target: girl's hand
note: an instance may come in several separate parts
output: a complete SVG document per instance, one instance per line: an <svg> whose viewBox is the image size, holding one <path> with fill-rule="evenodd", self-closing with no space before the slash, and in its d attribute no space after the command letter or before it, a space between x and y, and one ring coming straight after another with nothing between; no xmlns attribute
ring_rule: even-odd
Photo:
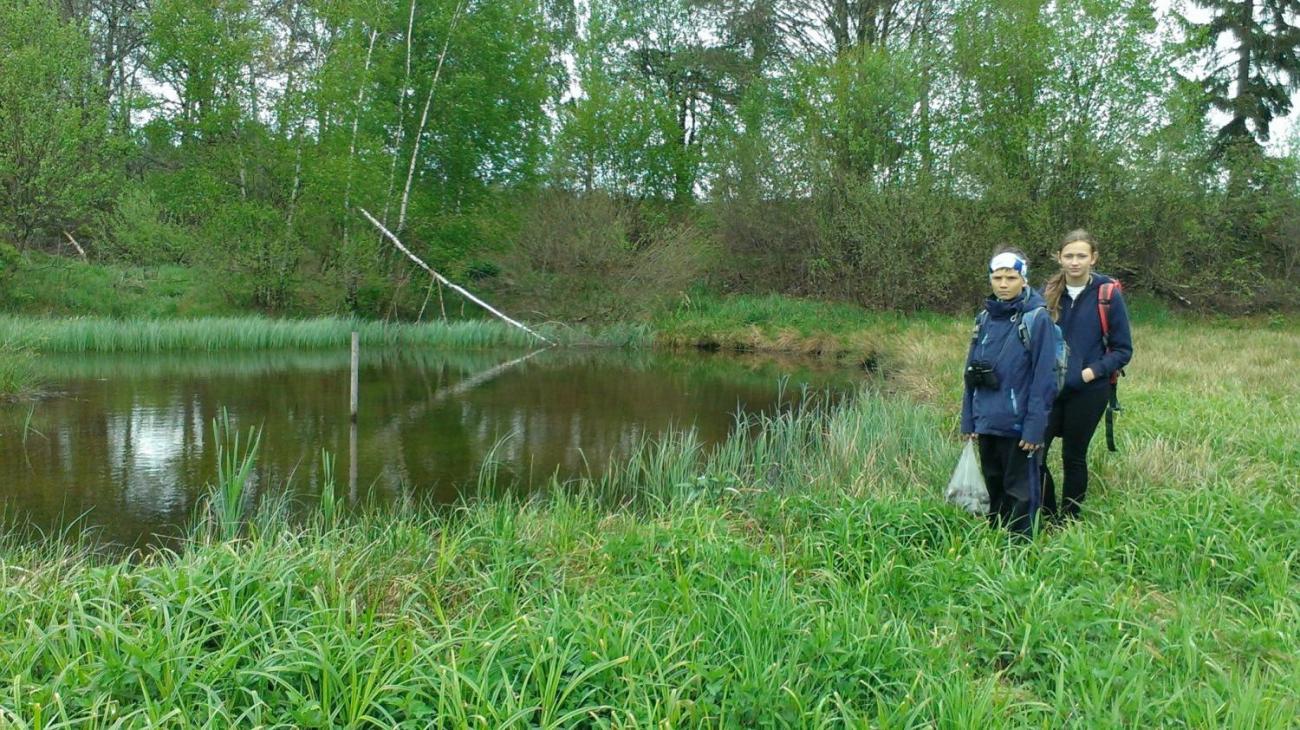
<svg viewBox="0 0 1300 730"><path fill-rule="evenodd" d="M1019 441L1019 446L1023 451L1030 452L1037 450L1042 447L1039 445L1030 443L1023 440Z"/></svg>
<svg viewBox="0 0 1300 730"><path fill-rule="evenodd" d="M1091 382L1097 378L1094 372L1091 368L1085 368L1081 374L1082 381L1086 384Z"/></svg>

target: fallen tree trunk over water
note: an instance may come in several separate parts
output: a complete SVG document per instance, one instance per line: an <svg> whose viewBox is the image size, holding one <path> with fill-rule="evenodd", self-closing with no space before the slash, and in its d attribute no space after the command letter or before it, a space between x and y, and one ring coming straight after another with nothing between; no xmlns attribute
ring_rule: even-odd
<svg viewBox="0 0 1300 730"><path fill-rule="evenodd" d="M477 304L505 322L522 330L548 344L554 344L552 341L537 333L521 323L509 317L461 287L455 284L434 270L405 247L395 235L363 208L357 209L389 239L398 249L419 266L430 273L436 280Z"/></svg>

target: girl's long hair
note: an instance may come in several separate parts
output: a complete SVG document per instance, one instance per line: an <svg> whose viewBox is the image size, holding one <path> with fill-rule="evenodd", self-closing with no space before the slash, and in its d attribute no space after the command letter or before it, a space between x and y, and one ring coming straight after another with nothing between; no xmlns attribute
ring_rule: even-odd
<svg viewBox="0 0 1300 730"><path fill-rule="evenodd" d="M1063 269L1059 271L1050 277L1044 286L1043 295L1050 313L1054 320L1059 319L1060 311L1060 300L1065 288L1065 275ZM1088 244L1093 254L1099 253L1096 241L1088 231L1080 228L1071 231L1065 234L1056 248L1058 254L1067 245L1077 242L1084 242Z"/></svg>

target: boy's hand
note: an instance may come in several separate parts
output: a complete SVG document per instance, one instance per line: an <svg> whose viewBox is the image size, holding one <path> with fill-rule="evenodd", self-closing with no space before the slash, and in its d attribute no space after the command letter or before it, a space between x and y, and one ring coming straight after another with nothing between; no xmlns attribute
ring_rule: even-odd
<svg viewBox="0 0 1300 730"><path fill-rule="evenodd" d="M1022 440L1019 442L1019 446L1023 451L1030 452L1035 451L1042 447L1038 444L1033 444Z"/></svg>

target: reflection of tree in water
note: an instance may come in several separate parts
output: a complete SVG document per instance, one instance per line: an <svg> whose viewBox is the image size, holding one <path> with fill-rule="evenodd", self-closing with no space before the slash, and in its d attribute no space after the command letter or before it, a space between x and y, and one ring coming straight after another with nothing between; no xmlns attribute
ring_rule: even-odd
<svg viewBox="0 0 1300 730"><path fill-rule="evenodd" d="M539 357L528 356L510 360L448 386L412 406L382 429L383 451L402 464L402 483L431 486L442 481L436 493L445 497L455 493L446 482L472 483L488 452L502 462L506 477L523 482L545 480L558 471L564 477L602 471L609 462L629 453L645 438L669 429L696 429L704 443L716 443L728 434L736 408L747 410L771 409L776 397L778 373L726 358L682 358L653 353L614 358L603 352L548 351ZM452 396L460 401L456 410L442 404Z"/></svg>
<svg viewBox="0 0 1300 730"><path fill-rule="evenodd" d="M467 483L483 458L473 447L460 418L456 418L451 410L439 406L482 385L539 354L540 350L492 366L458 380L452 376L446 362L437 368L436 390L428 375L431 368L417 368L416 372L420 375L424 392L423 399L396 413L373 437L374 447L369 451L380 456L382 473L379 481L390 492L404 491L406 485L423 483L430 486L448 482ZM433 448L421 444L416 448L405 448L404 427L423 420L427 417L442 427ZM426 471L420 467L429 462L427 454L437 452L442 471L456 474L459 478L437 480L412 477L412 471L419 473Z"/></svg>

